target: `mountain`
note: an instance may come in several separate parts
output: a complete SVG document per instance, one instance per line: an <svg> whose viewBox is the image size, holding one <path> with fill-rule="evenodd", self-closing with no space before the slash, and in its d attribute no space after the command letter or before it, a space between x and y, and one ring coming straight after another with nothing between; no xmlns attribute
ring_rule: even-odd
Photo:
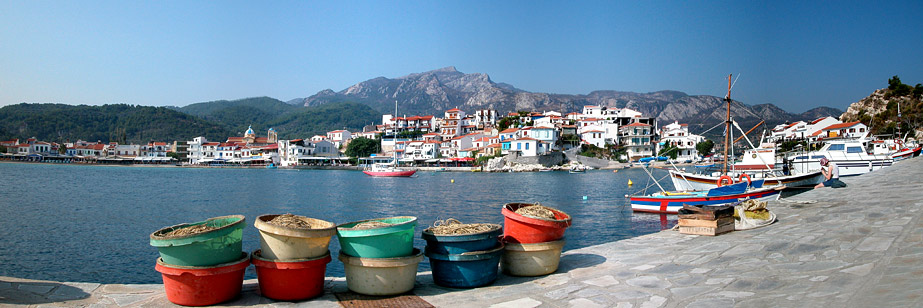
<svg viewBox="0 0 923 308"><path fill-rule="evenodd" d="M564 112L581 112L584 105L595 105L622 108L630 108L641 112L647 116L655 116L663 125L675 120L700 128L707 128L724 121L726 114L726 103L719 97L704 95L690 95L677 91L662 91L647 93L624 92L607 90L595 91L585 95L554 94L524 91L511 85L492 81L488 75L480 73L468 74L460 72L452 66L431 71L411 74L393 79L379 77L358 83L338 92L326 89L304 99L304 106L316 106L339 101L351 101L367 105L382 113L391 113L397 100L400 114L431 115L441 116L444 111L456 107L472 113L476 109L493 108L502 114L518 110L539 111L553 110ZM790 113L770 104L748 105L732 100L731 114L743 126L751 126L764 119L769 125L792 121L839 115L841 111L827 107L816 108L801 114Z"/></svg>
<svg viewBox="0 0 923 308"><path fill-rule="evenodd" d="M79 139L90 141L111 141L145 143L152 141L181 141L190 140L197 136L205 136L209 138L222 138L228 135L229 131L218 124L164 107L136 106L121 104L96 106L55 104L33 104L23 103L0 108L0 139L5 140L16 138L25 139L33 136L40 140L57 142L72 141Z"/></svg>
<svg viewBox="0 0 923 308"><path fill-rule="evenodd" d="M359 131L364 126L376 121L380 122L381 114L365 105L347 102L339 102L310 107L297 106L269 97L256 97L229 101L223 100L193 104L177 109L182 112L202 118L222 125L235 136L240 136L251 126L257 131L264 131L273 128L278 132L280 138L286 139L307 138L317 134L323 134L327 131L346 128L352 131Z"/></svg>

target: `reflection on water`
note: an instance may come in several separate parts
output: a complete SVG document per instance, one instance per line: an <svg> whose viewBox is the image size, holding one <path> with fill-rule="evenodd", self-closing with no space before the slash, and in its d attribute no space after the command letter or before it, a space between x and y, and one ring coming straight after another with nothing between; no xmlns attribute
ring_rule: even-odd
<svg viewBox="0 0 923 308"><path fill-rule="evenodd" d="M0 173L7 180L0 182L0 196L4 196L0 210L0 238L5 242L0 254L0 275L37 279L115 283L157 283L161 277L152 269L158 252L148 244L149 234L165 226L231 214L246 215L243 246L247 253L259 247L257 231L253 226L253 219L262 214L292 213L330 221L338 224L373 218L410 215L419 217L414 245L419 248L426 246L418 233L438 219L455 218L465 222L502 223L501 206L509 202L536 202L565 211L573 217L573 225L566 232L566 250L609 242L667 229L677 222L675 216L632 214L625 195L639 190L648 177L642 170L630 169L617 172L596 169L580 175L565 172L497 173L444 172L423 174L415 178L373 178L356 171L263 169L205 169L117 167L0 163ZM342 264L334 260L328 266L328 276L343 276ZM330 249L333 254L339 253L339 246L334 236ZM631 190L626 185L629 178L637 184ZM428 270L428 261L423 261L419 270ZM666 173L655 169L658 178Z"/></svg>

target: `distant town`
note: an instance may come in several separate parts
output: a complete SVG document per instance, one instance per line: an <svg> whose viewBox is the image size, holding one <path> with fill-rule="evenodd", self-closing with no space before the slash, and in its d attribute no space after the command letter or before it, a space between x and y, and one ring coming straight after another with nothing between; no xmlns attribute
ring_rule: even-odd
<svg viewBox="0 0 923 308"><path fill-rule="evenodd" d="M62 163L136 164L162 164L192 166L272 166L287 167L362 164L395 161L404 166L422 166L446 163L470 165L479 158L512 155L519 157L541 156L553 152L582 147L619 150L613 160L630 161L657 155L666 147L675 148L675 161L683 162L700 161L703 156L696 147L707 139L688 131L688 125L675 122L659 127L656 118L647 117L632 109L595 106L584 106L581 113L562 114L554 111L510 113L502 116L492 109L477 110L470 114L456 108L445 111L442 118L429 115L399 116L385 113L380 124L367 126L360 132L337 130L303 139L279 140L273 127L258 135L251 126L242 136L232 136L221 142L198 137L190 141L152 142L145 144L125 144L82 141L59 143L41 141L34 138L2 141L0 147L5 149L0 157L4 160ZM777 142L795 139L813 141L830 137L857 137L867 134L867 127L859 122L844 123L832 117L824 117L808 122L801 121L775 126L766 142ZM377 152L361 157L348 157L345 152L350 143L361 138L379 141Z"/></svg>

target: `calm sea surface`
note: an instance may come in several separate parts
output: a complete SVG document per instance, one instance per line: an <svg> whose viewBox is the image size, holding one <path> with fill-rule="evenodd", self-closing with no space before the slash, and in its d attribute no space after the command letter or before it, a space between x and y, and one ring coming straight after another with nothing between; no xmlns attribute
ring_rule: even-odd
<svg viewBox="0 0 923 308"><path fill-rule="evenodd" d="M291 213L327 220L338 224L365 219L406 215L419 217L415 247L422 248L426 245L418 234L437 219L455 218L465 222L485 222L502 224L501 205L510 202L537 202L563 210L573 217L573 225L566 232L566 250L614 241L658 231L675 225L675 216L633 214L624 195L644 187L649 181L643 170L593 170L581 175L562 172L511 173L419 172L416 178L371 178L358 171L310 170L156 168L0 163L0 275L34 279L111 283L161 283L160 274L153 270L158 251L149 245L149 234L163 227L222 215L243 214L247 218L243 246L247 252L259 248L258 232L252 225L257 215ZM343 266L335 257L327 269L327 276L343 276ZM330 243L334 257L340 249L334 237ZM428 259L419 265L422 272L429 269ZM628 178L635 182L634 188L627 188ZM252 267L247 271L248 278L255 278ZM662 177L666 172L656 170L655 176Z"/></svg>

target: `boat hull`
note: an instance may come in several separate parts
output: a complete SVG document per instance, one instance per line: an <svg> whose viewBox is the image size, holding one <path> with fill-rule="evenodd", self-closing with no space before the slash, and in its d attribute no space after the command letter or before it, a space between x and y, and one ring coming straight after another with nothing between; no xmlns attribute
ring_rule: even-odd
<svg viewBox="0 0 923 308"><path fill-rule="evenodd" d="M377 177L408 177L413 176L416 172L416 170L412 170L390 171L367 171L367 170L362 172L370 176Z"/></svg>
<svg viewBox="0 0 923 308"><path fill-rule="evenodd" d="M693 174L674 170L670 170L671 179L674 185L677 190L706 190L716 188L719 177L708 176L699 174ZM819 171L798 175L759 178L753 177L752 180L763 179L764 181L763 187L773 187L777 186L796 187L811 187L824 181L824 175Z"/></svg>
<svg viewBox="0 0 923 308"><path fill-rule="evenodd" d="M658 213L665 214L676 214L680 208L681 210L684 204L696 206L701 205L716 206L730 204L751 199L760 200L771 198L776 196L780 193L780 189L772 188L766 188L744 193L719 196L684 197L682 196L644 196L630 197L630 202L632 210L636 212Z"/></svg>

